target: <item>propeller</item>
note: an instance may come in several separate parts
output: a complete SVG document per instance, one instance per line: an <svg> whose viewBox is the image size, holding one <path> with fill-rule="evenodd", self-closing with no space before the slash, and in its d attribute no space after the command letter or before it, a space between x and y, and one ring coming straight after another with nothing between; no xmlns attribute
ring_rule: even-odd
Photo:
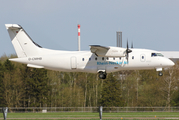
<svg viewBox="0 0 179 120"><path fill-rule="evenodd" d="M131 48L133 48L133 43L132 41Z"/></svg>
<svg viewBox="0 0 179 120"><path fill-rule="evenodd" d="M127 44L126 55L127 61L128 63L128 59L129 53L130 53L133 51L129 49L128 45L128 41L127 39ZM133 48L133 45L132 46Z"/></svg>

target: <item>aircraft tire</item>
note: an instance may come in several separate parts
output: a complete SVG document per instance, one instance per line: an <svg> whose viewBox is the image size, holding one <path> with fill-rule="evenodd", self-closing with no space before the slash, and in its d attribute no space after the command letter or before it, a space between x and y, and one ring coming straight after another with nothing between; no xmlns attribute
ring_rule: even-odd
<svg viewBox="0 0 179 120"><path fill-rule="evenodd" d="M104 72L100 72L99 74L99 78L102 79L106 79L106 74Z"/></svg>
<svg viewBox="0 0 179 120"><path fill-rule="evenodd" d="M160 76L163 76L163 73L161 71L157 74Z"/></svg>

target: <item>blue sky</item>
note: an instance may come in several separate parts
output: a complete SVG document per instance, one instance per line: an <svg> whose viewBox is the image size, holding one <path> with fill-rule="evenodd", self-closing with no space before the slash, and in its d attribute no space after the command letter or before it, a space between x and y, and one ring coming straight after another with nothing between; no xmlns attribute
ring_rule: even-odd
<svg viewBox="0 0 179 120"><path fill-rule="evenodd" d="M61 50L78 50L77 37L77 24L81 24L81 50L89 50L89 45L116 46L116 31L123 31L123 47L126 47L127 38L130 44L133 42L135 48L144 48L156 50L161 51L179 51L179 0L0 0L0 42L1 40L0 49L0 56L4 54L8 55L16 53L11 43L11 41L4 24L20 24L34 41L43 47L46 48Z"/></svg>

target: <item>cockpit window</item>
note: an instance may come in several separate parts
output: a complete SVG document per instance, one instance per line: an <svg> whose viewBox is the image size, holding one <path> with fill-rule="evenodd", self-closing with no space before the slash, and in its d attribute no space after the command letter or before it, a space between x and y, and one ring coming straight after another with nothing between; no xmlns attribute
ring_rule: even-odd
<svg viewBox="0 0 179 120"><path fill-rule="evenodd" d="M151 53L151 57L159 56L163 57L164 56L160 53Z"/></svg>
<svg viewBox="0 0 179 120"><path fill-rule="evenodd" d="M157 57L158 56L164 57L165 56L160 53L157 53Z"/></svg>
<svg viewBox="0 0 179 120"><path fill-rule="evenodd" d="M152 53L151 56L152 57L157 56L157 54L156 53Z"/></svg>

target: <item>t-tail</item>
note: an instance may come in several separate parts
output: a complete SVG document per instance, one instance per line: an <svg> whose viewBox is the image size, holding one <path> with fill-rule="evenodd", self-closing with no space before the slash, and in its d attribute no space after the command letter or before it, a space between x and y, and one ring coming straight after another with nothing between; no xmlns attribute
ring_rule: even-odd
<svg viewBox="0 0 179 120"><path fill-rule="evenodd" d="M33 41L21 26L17 24L5 24L7 30L11 39L13 45L17 54L18 58L28 57L31 56L35 56L39 55L40 50L41 46L40 46Z"/></svg>

